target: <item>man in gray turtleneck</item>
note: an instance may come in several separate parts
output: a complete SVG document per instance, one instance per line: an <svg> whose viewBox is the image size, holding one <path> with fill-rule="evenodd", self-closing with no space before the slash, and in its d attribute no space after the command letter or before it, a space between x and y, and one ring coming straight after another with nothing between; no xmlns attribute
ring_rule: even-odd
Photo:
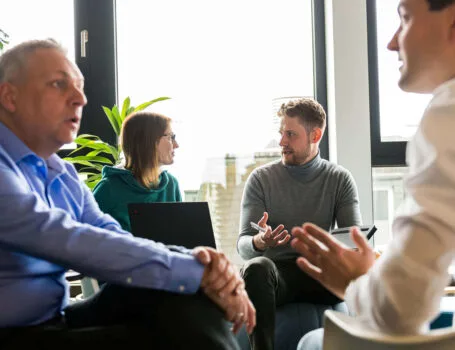
<svg viewBox="0 0 455 350"><path fill-rule="evenodd" d="M336 223L338 227L361 225L361 219L357 189L352 175L342 167L322 159L319 154L319 144L326 126L326 115L321 105L311 98L302 98L282 105L278 113L281 120L280 128L282 156L281 160L267 164L254 170L247 180L241 206L240 233L237 245L238 251L243 259L248 260L242 268L242 274L246 284L246 289L257 311L257 325L250 338L253 349L274 349L275 308L286 303L302 301L326 304L334 304L341 301L296 266L296 258L300 255L292 249L289 243L291 229L306 222L312 222L327 230L333 229ZM260 233L249 225L251 221L256 222L266 230Z"/></svg>

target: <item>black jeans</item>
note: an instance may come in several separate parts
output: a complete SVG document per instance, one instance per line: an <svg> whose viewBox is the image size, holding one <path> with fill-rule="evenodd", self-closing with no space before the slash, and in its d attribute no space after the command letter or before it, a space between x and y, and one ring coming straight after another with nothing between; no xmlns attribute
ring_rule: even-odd
<svg viewBox="0 0 455 350"><path fill-rule="evenodd" d="M237 343L230 329L230 324L223 319L223 312L203 294L184 295L155 290L124 287L106 284L99 292L92 297L66 307L64 319L36 326L0 330L0 349L20 349L24 348L53 350L70 349L93 348L99 349L124 347L138 349L238 349Z"/></svg>
<svg viewBox="0 0 455 350"><path fill-rule="evenodd" d="M274 340L275 318L276 307L289 303L296 302L307 302L320 304L333 305L342 301L323 287L321 284L310 277L298 268L294 259L279 261L274 261L265 257L257 257L246 262L241 271L242 276L245 281L246 289L252 302L256 309L257 324L252 334L249 338L251 345L254 350L268 350L274 349Z"/></svg>

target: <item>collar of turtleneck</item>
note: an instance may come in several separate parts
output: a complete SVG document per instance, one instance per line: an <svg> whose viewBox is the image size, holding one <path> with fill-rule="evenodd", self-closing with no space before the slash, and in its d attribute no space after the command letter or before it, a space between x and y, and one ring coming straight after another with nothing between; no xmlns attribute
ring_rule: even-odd
<svg viewBox="0 0 455 350"><path fill-rule="evenodd" d="M318 176L320 172L323 168L324 163L318 151L318 153L313 159L306 163L302 165L286 165L281 163L291 176L297 180L301 182L307 182L311 181Z"/></svg>

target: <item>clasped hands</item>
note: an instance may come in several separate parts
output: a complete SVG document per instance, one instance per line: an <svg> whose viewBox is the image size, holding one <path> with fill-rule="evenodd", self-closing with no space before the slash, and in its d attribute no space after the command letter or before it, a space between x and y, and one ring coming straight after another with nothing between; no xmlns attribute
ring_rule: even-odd
<svg viewBox="0 0 455 350"><path fill-rule="evenodd" d="M244 287L244 282L236 268L231 263L224 254L209 247L198 247L193 250L193 254L205 267L201 283L201 288L207 296L221 308L225 313L225 318L229 321L233 323L233 332L236 334L244 323L247 331L250 335L256 324L256 311L247 294Z"/></svg>

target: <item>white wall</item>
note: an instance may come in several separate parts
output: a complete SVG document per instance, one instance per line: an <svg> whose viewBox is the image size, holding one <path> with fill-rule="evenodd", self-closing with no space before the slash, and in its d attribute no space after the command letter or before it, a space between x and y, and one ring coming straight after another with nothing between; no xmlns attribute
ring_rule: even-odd
<svg viewBox="0 0 455 350"><path fill-rule="evenodd" d="M368 66L367 38L366 0L326 0L326 40L328 92L329 136L330 159L350 170L356 181L359 190L361 210L364 224L373 223L371 160L369 108Z"/></svg>

